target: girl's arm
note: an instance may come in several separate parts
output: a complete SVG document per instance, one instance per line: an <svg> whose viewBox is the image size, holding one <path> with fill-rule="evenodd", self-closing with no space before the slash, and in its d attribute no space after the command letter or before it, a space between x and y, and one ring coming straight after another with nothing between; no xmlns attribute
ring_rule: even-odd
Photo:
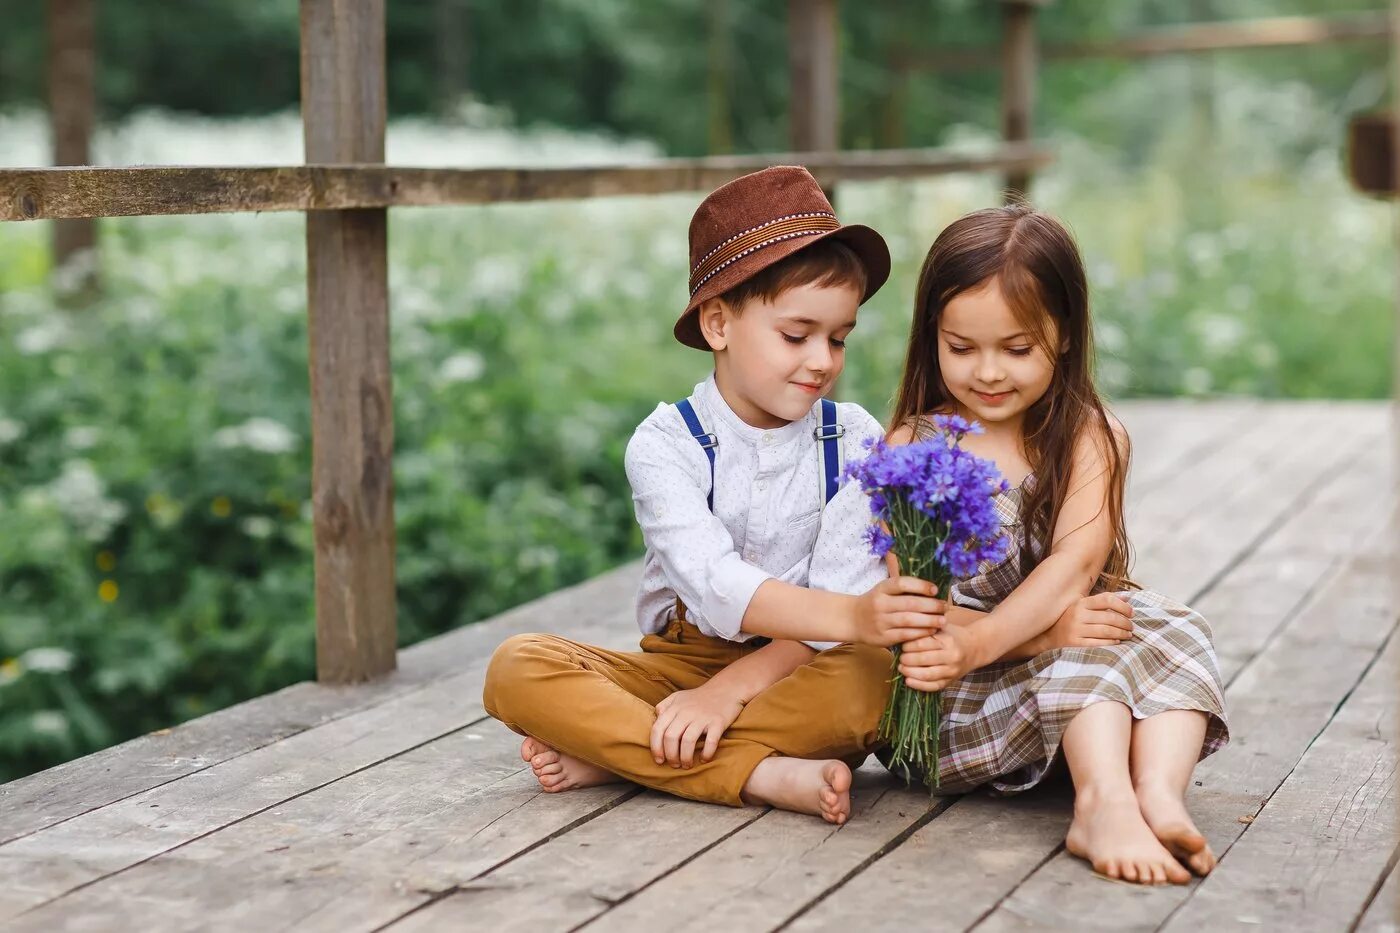
<svg viewBox="0 0 1400 933"><path fill-rule="evenodd" d="M1078 441L1066 498L1052 534L1050 553L992 612L968 625L949 625L942 634L906 644L899 668L910 686L935 691L968 672L1002 659L1013 659L1032 649L1064 612L1090 593L1112 549L1114 531L1108 506L1109 480L1106 452L1095 433L1086 431ZM1121 426L1111 419L1115 443L1126 448Z"/></svg>

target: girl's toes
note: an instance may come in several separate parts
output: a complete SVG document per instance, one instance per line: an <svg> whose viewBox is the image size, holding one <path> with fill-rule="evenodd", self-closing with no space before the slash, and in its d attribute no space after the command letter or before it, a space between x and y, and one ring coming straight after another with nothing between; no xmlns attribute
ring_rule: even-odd
<svg viewBox="0 0 1400 933"><path fill-rule="evenodd" d="M1116 879L1120 877L1119 866L1115 860L1110 859L1102 862L1094 866L1095 870L1107 877Z"/></svg>
<svg viewBox="0 0 1400 933"><path fill-rule="evenodd" d="M1167 879L1175 884L1185 884L1189 882L1191 878L1191 873L1189 872L1178 863L1175 862L1167 867ZM1207 872L1201 872L1202 875Z"/></svg>
<svg viewBox="0 0 1400 933"><path fill-rule="evenodd" d="M1159 865L1155 865L1152 869L1151 881L1155 885L1165 884L1167 879L1167 875L1165 866Z"/></svg>

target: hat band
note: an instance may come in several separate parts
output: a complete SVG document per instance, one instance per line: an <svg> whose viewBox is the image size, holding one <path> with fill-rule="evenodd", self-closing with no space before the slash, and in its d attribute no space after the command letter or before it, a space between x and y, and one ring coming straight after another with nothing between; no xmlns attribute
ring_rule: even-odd
<svg viewBox="0 0 1400 933"><path fill-rule="evenodd" d="M805 213L775 219L732 238L711 252L692 272L690 292L692 296L713 276L736 261L772 244L797 237L816 235L838 229L840 224L833 215L825 213Z"/></svg>

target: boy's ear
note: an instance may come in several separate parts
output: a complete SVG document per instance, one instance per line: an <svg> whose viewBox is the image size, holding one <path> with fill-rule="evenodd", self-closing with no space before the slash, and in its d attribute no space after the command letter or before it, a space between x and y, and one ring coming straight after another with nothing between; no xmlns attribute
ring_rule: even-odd
<svg viewBox="0 0 1400 933"><path fill-rule="evenodd" d="M723 299L717 297L704 300L697 310L698 323L703 336L712 351L721 351L727 348L727 326L728 322L727 307Z"/></svg>

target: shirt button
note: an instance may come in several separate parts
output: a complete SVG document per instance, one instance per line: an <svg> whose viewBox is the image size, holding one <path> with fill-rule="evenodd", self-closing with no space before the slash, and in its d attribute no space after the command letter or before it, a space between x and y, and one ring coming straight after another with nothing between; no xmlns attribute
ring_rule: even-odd
<svg viewBox="0 0 1400 933"><path fill-rule="evenodd" d="M745 559L750 562L755 561L755 553L751 550L747 550L745 553Z"/></svg>
<svg viewBox="0 0 1400 933"><path fill-rule="evenodd" d="M757 485L757 489L761 492L766 491L767 486L767 482L759 482Z"/></svg>
<svg viewBox="0 0 1400 933"><path fill-rule="evenodd" d="M763 442L767 443L771 443L773 438L771 432L765 432L762 436Z"/></svg>

